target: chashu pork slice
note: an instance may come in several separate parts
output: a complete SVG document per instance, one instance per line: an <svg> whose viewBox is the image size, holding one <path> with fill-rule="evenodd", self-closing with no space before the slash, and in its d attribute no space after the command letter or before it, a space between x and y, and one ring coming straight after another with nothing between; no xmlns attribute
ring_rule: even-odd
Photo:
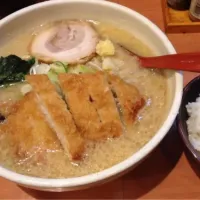
<svg viewBox="0 0 200 200"><path fill-rule="evenodd" d="M43 30L38 34L34 37L29 47L29 51L31 55L35 57L44 62L50 63L58 60L62 62L66 62L71 64L80 63L84 63L93 58L95 54L96 46L99 40L97 32L93 28L90 23L82 21L78 21L72 20L74 21L63 21L54 23L49 27Z"/></svg>
<svg viewBox="0 0 200 200"><path fill-rule="evenodd" d="M60 143L55 134L45 121L44 116L40 110L36 100L35 96L32 92L28 94L21 100L18 103L16 112L9 115L5 123L0 125L1 132L8 135L9 140L10 150L15 160L20 163L29 162L36 163L34 164L40 163L44 164L47 153L53 153L58 151L62 151L62 147L61 147Z"/></svg>
<svg viewBox="0 0 200 200"><path fill-rule="evenodd" d="M40 108L43 113L44 114L49 125L55 132L63 147L70 159L70 160L79 159L81 158L84 151L85 145L85 143L83 139L77 130L72 117L71 114L67 108L67 106L60 96L58 95L54 86L48 78L47 75L34 75L32 76L27 76L26 79L32 86L38 101L38 105L40 105Z"/></svg>
<svg viewBox="0 0 200 200"><path fill-rule="evenodd" d="M136 117L140 109L144 106L145 102L144 98L142 97L140 93L136 87L132 85L127 83L116 75L108 75L108 81L111 87L113 93L117 98L118 103L121 111L122 111L122 116L123 122L128 130L133 127Z"/></svg>
<svg viewBox="0 0 200 200"><path fill-rule="evenodd" d="M59 80L61 88L63 92L67 103L72 114L78 129L85 138L92 140L98 140L103 137L102 136L102 132L98 132L101 125L100 119L96 110L92 102L91 101L86 82L83 76L82 75L72 74L60 74L59 76Z"/></svg>
<svg viewBox="0 0 200 200"><path fill-rule="evenodd" d="M101 123L102 121L101 127L99 131L103 133L105 133L105 137L109 138L118 137L123 134L123 126L121 122L119 113L114 99L112 93L108 84L104 73L102 72L99 72L95 73L90 73L81 75L84 77L84 78L87 84L92 101L100 117Z"/></svg>

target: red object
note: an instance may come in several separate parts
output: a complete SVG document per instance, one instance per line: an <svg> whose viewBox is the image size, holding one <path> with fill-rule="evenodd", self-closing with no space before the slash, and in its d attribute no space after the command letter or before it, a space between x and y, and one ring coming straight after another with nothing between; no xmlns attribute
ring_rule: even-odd
<svg viewBox="0 0 200 200"><path fill-rule="evenodd" d="M169 69L178 70L194 72L200 72L200 53L184 53L180 54L177 54L169 55L154 57L139 57L140 61L142 66L146 68L150 68Z"/></svg>
<svg viewBox="0 0 200 200"><path fill-rule="evenodd" d="M137 56L143 68L148 68L167 69L178 70L194 72L200 72L200 52L188 53L183 53L166 55L162 56L150 57L143 57L136 54L127 49L121 45L120 45L122 48L126 50L129 54L133 56Z"/></svg>

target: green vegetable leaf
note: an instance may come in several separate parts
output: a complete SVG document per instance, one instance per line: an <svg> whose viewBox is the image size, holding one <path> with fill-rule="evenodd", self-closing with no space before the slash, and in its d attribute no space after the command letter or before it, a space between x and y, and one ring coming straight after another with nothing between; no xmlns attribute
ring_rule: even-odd
<svg viewBox="0 0 200 200"><path fill-rule="evenodd" d="M35 57L33 57L28 60L27 61L31 66L35 64L36 60Z"/></svg>
<svg viewBox="0 0 200 200"><path fill-rule="evenodd" d="M31 67L35 62L35 58L32 58L27 61L22 59L19 57L15 55L10 55L6 57L0 57L0 83L1 85L8 84L16 82L20 82L20 81L24 80L26 74L28 74Z"/></svg>

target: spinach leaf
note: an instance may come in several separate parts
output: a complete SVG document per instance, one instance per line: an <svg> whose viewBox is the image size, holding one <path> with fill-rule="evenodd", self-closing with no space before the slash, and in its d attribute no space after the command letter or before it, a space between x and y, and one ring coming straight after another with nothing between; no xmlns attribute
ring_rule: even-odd
<svg viewBox="0 0 200 200"><path fill-rule="evenodd" d="M10 55L6 57L0 57L0 85L8 84L10 83L19 82L25 79L25 75L28 74L31 67L35 62L35 60L36 59L32 58L26 61L15 55Z"/></svg>

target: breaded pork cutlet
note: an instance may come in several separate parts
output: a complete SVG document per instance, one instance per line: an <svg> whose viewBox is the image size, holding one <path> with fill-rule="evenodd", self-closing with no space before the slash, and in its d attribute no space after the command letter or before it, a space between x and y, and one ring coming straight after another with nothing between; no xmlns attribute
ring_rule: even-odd
<svg viewBox="0 0 200 200"><path fill-rule="evenodd" d="M71 160L77 159L81 158L84 151L84 141L83 139L77 130L71 115L67 108L67 106L60 96L58 94L54 86L51 82L46 75L35 75L31 76L27 76L26 79L31 85L32 86L38 101L41 110L45 116L46 119L50 127L54 130L64 149L68 155Z"/></svg>
<svg viewBox="0 0 200 200"><path fill-rule="evenodd" d="M35 96L32 92L27 94L23 99L18 102L18 107L16 112L8 116L7 120L4 124L0 125L0 128L3 133L8 135L10 146L11 152L12 150L13 155L16 160L20 160L22 162L28 161L31 159L35 161L35 165L38 162L43 162L45 159L46 152L53 152L62 150L60 143L55 134L45 121L44 115L40 112L39 107L35 98Z"/></svg>
<svg viewBox="0 0 200 200"><path fill-rule="evenodd" d="M72 74L60 74L59 76L59 80L61 88L63 92L67 103L72 114L78 129L85 138L93 140L97 140L101 138L102 136L102 132L99 132L99 128L101 124L100 119L96 110L92 102L91 101L90 96L88 91L88 87L82 75Z"/></svg>
<svg viewBox="0 0 200 200"><path fill-rule="evenodd" d="M4 116L6 118L11 114L15 112L16 111L18 102L10 100L6 102L0 102L0 115Z"/></svg>
<svg viewBox="0 0 200 200"><path fill-rule="evenodd" d="M123 134L123 128L118 111L116 105L116 104L109 86L107 82L106 78L103 72L99 72L95 73L91 73L85 74L82 75L85 80L87 84L92 101L100 117L101 122L101 127L100 132L105 133L105 137L107 138L118 137Z"/></svg>
<svg viewBox="0 0 200 200"><path fill-rule="evenodd" d="M120 108L122 112L122 117L123 121L127 128L127 129L132 128L133 124L138 113L140 109L144 106L145 102L145 101L141 95L136 87L132 85L127 83L123 80L117 76L113 75L108 75L108 77L107 77L114 95L118 96L117 97L117 100L119 104Z"/></svg>

